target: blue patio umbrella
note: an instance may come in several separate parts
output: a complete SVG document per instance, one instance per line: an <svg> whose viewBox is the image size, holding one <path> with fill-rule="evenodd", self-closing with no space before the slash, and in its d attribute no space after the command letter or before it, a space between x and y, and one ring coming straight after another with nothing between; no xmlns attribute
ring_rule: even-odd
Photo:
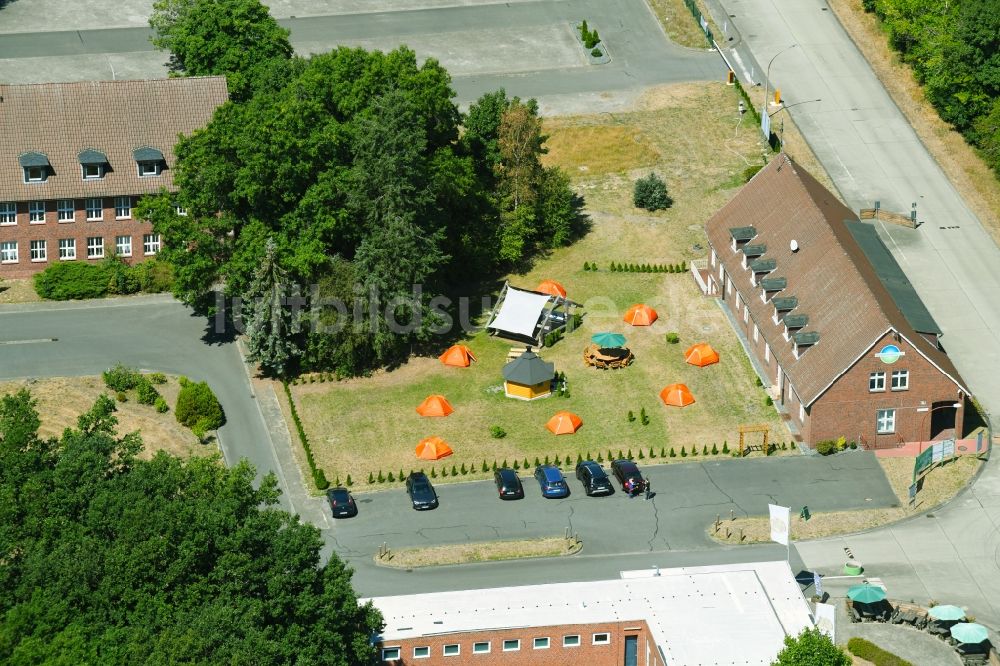
<svg viewBox="0 0 1000 666"><path fill-rule="evenodd" d="M959 623L952 626L950 629L951 636L958 641L962 643L973 644L982 642L988 640L988 632L985 626L975 623Z"/></svg>
<svg viewBox="0 0 1000 666"><path fill-rule="evenodd" d="M592 342L603 348L610 348L621 347L625 344L626 339L622 334L607 332L603 332L592 335Z"/></svg>
<svg viewBox="0 0 1000 666"><path fill-rule="evenodd" d="M938 605L933 607L929 611L929 615L936 620L949 621L955 621L964 619L966 615L965 611L959 607L952 605Z"/></svg>
<svg viewBox="0 0 1000 666"><path fill-rule="evenodd" d="M852 601L860 603L873 603L882 601L886 599L886 592L880 587L874 586L867 584L854 586L848 589L847 595Z"/></svg>

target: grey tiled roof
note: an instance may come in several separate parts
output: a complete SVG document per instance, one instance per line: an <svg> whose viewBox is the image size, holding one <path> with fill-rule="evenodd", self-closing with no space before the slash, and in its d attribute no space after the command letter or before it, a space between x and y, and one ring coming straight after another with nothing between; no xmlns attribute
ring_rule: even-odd
<svg viewBox="0 0 1000 666"><path fill-rule="evenodd" d="M173 188L172 169L175 165L174 146L180 133L187 135L207 124L216 108L228 99L225 77L195 77L149 80L98 81L0 86L0 201L17 201L140 194ZM164 154L166 168L159 177L139 178L132 151L145 147L155 148ZM45 182L25 184L19 157L28 153L40 153L46 156L52 171ZM100 180L83 181L79 156L85 150L99 151L107 156L111 170Z"/></svg>

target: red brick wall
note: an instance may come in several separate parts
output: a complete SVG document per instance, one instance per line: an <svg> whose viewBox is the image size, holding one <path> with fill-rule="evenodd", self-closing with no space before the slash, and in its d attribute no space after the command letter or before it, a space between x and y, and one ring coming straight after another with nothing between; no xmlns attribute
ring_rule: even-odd
<svg viewBox="0 0 1000 666"><path fill-rule="evenodd" d="M813 441L844 437L849 441L860 441L883 446L908 441L925 441L929 439L933 414L929 410L935 402L942 403L965 402L959 399L959 388L904 339L897 340L891 332L880 339L868 353L838 379L836 383L816 400L812 407L813 426L811 436ZM876 435L876 409L896 408L896 423L894 434ZM890 366L874 355L887 344L896 344L905 355ZM891 374L893 370L909 370L909 389L901 391L891 391ZM869 374L876 371L886 372L885 392L869 392ZM958 411L956 421L960 427L964 416L964 404ZM928 411L921 412L916 409L926 407Z"/></svg>
<svg viewBox="0 0 1000 666"><path fill-rule="evenodd" d="M87 259L87 238L92 237L104 237L104 256L110 255L114 251L116 237L130 235L132 239L132 257L125 259L130 263L139 262L146 258L143 253L143 235L152 233L152 224L136 219L134 207L139 197L132 196L133 219L115 220L115 197L103 197L103 219L99 221L86 221L85 199L74 199L74 220L70 222L58 222L57 200L46 200L45 223L29 223L29 202L17 202L17 224L13 226L0 225L0 241L18 241L18 264L0 264L0 278L19 278L28 277L59 261L59 239L76 239L76 262L97 262L101 259ZM30 244L31 240L45 240L47 245L47 262L31 262Z"/></svg>
<svg viewBox="0 0 1000 666"><path fill-rule="evenodd" d="M501 665L554 666L560 665L619 666L624 663L625 636L638 636L638 664L645 666L648 645L650 666L664 666L644 621L589 625L563 625L442 635L399 641L385 641L381 647L401 647L401 659L387 662L396 666L456 666L468 664L487 666ZM610 633L610 644L593 646L592 638L594 633ZM473 643L490 640L490 653L474 654ZM563 637L567 635L580 635L580 645L576 647L563 647ZM520 650L503 652L503 640L520 639ZM414 649L417 645L430 647L430 658L414 658ZM533 640L538 637L549 637L548 649L533 649ZM460 654L456 656L443 656L444 645L460 645Z"/></svg>

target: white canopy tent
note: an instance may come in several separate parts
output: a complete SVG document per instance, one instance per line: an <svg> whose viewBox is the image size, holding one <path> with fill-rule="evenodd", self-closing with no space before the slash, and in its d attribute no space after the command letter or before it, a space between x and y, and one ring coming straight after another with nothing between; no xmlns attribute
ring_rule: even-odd
<svg viewBox="0 0 1000 666"><path fill-rule="evenodd" d="M519 289L505 282L486 328L495 335L521 342L542 346L542 339L544 335L554 329L565 325L568 318L565 309L571 303L563 298L534 291ZM564 311L558 311L561 306Z"/></svg>

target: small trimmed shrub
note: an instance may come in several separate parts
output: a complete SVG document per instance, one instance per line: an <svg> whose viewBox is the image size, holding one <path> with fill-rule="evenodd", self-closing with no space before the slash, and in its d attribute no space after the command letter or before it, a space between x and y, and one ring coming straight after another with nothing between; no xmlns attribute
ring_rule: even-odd
<svg viewBox="0 0 1000 666"><path fill-rule="evenodd" d="M680 453L680 457L684 458L688 455L685 449L686 448L682 446Z"/></svg>
<svg viewBox="0 0 1000 666"><path fill-rule="evenodd" d="M330 484L326 477L323 469L316 469L313 478L314 482L318 490L325 490L329 488Z"/></svg>
<svg viewBox="0 0 1000 666"><path fill-rule="evenodd" d="M352 477L349 473L346 478L345 485L345 486L350 487L353 485Z"/></svg>
<svg viewBox="0 0 1000 666"><path fill-rule="evenodd" d="M398 479L400 481L402 481L406 478L402 469L399 470Z"/></svg>
<svg viewBox="0 0 1000 666"><path fill-rule="evenodd" d="M178 422L190 428L199 421L203 421L209 430L214 430L222 426L225 422L225 416L221 404L206 382L189 382L179 391L175 412L175 416Z"/></svg>
<svg viewBox="0 0 1000 666"><path fill-rule="evenodd" d="M127 402L127 394L123 391L118 391L116 394L116 398L118 402L123 402L121 403Z"/></svg>
<svg viewBox="0 0 1000 666"><path fill-rule="evenodd" d="M460 469L460 471L462 475L466 475L468 474L468 470L465 464L463 463Z"/></svg>
<svg viewBox="0 0 1000 666"><path fill-rule="evenodd" d="M529 463L527 458L524 458L522 465L522 466L525 470L529 469Z"/></svg>
<svg viewBox="0 0 1000 666"><path fill-rule="evenodd" d="M722 452L723 454L727 454L730 452L727 441L724 441L723 447L722 448Z"/></svg>
<svg viewBox="0 0 1000 666"><path fill-rule="evenodd" d="M760 377L755 377L755 386L760 387L764 386L763 385L761 380Z"/></svg>
<svg viewBox="0 0 1000 666"><path fill-rule="evenodd" d="M849 448L853 450L857 449L857 442L855 441L851 441L848 446Z"/></svg>
<svg viewBox="0 0 1000 666"><path fill-rule="evenodd" d="M149 405L154 405L158 399L162 399L159 393L149 380L143 377L137 386L137 400L140 404Z"/></svg>
<svg viewBox="0 0 1000 666"><path fill-rule="evenodd" d="M633 460L633 455L631 449L629 449L626 454L625 458L629 460Z"/></svg>
<svg viewBox="0 0 1000 666"><path fill-rule="evenodd" d="M165 399L161 396L156 398L153 406L155 410L159 413L165 413L169 411L169 407Z"/></svg>
<svg viewBox="0 0 1000 666"><path fill-rule="evenodd" d="M547 465L551 464L550 463L550 460L548 455L546 455L544 460L544 464Z"/></svg>
<svg viewBox="0 0 1000 666"><path fill-rule="evenodd" d="M561 457L557 455L555 458L554 463L557 467L562 465Z"/></svg>
<svg viewBox="0 0 1000 666"><path fill-rule="evenodd" d="M490 427L490 433L491 437L497 439L501 439L505 437L507 433L503 428L498 425L494 425Z"/></svg>
<svg viewBox="0 0 1000 666"><path fill-rule="evenodd" d="M515 459L514 463L513 464L513 468L514 470L518 470L520 469L520 465L519 461Z"/></svg>
<svg viewBox="0 0 1000 666"><path fill-rule="evenodd" d="M69 300L99 298L107 296L111 276L104 265L75 262L61 262L53 264L34 276L34 289L41 298L51 300Z"/></svg>
<svg viewBox="0 0 1000 666"><path fill-rule="evenodd" d="M601 463L605 462L601 453L599 453L597 457L596 462Z"/></svg>
<svg viewBox="0 0 1000 666"><path fill-rule="evenodd" d="M855 637L848 640L847 649L856 656L872 663L876 666L913 666L912 663L898 656L883 649L871 642L861 638Z"/></svg>
<svg viewBox="0 0 1000 666"><path fill-rule="evenodd" d="M374 473L370 472L369 475L368 480L368 484L374 484L375 480ZM432 472L433 474L433 470L432 468Z"/></svg>
<svg viewBox="0 0 1000 666"><path fill-rule="evenodd" d="M837 451L837 444L835 440L823 440L816 443L815 448L818 453L825 456L833 454Z"/></svg>
<svg viewBox="0 0 1000 666"><path fill-rule="evenodd" d="M655 459L657 456L654 448L650 447L649 450L648 457L651 459Z"/></svg>
<svg viewBox="0 0 1000 666"><path fill-rule="evenodd" d="M485 473L489 471L489 467L485 459L482 463L481 468L481 472Z"/></svg>
<svg viewBox="0 0 1000 666"><path fill-rule="evenodd" d="M641 460L645 459L645 457L644 453L642 449L639 449L638 455L638 459Z"/></svg>
<svg viewBox="0 0 1000 666"><path fill-rule="evenodd" d="M794 441L792 441L788 444L790 444L790 450L794 450L796 449L796 445Z"/></svg>
<svg viewBox="0 0 1000 666"><path fill-rule="evenodd" d="M665 335L665 339L668 344L677 344L680 340L679 335L675 332L670 332Z"/></svg>
<svg viewBox="0 0 1000 666"><path fill-rule="evenodd" d="M534 466L537 467L541 465L541 462L537 455L536 457L535 455L534 462Z"/></svg>
<svg viewBox="0 0 1000 666"><path fill-rule="evenodd" d="M102 373L102 378L106 387L117 392L130 390L137 387L145 378L136 370L119 363Z"/></svg>
<svg viewBox="0 0 1000 666"><path fill-rule="evenodd" d="M650 420L643 406L640 411L640 423L645 426L650 424Z"/></svg>
<svg viewBox="0 0 1000 666"><path fill-rule="evenodd" d="M704 455L708 455L709 451L708 450L707 444L703 446L703 449L702 454Z"/></svg>
<svg viewBox="0 0 1000 666"><path fill-rule="evenodd" d="M641 208L652 211L670 208L674 202L667 191L665 182L654 173L650 173L649 175L636 181L633 192L633 202L636 208Z"/></svg>
<svg viewBox="0 0 1000 666"><path fill-rule="evenodd" d="M744 169L743 174L744 182L748 182L764 167L761 165L754 165Z"/></svg>
<svg viewBox="0 0 1000 666"><path fill-rule="evenodd" d="M665 447L661 447L660 453L660 457L666 457L666 454Z"/></svg>
<svg viewBox="0 0 1000 666"><path fill-rule="evenodd" d="M387 481L391 483L396 481L394 473L390 470L387 477Z"/></svg>
<svg viewBox="0 0 1000 666"><path fill-rule="evenodd" d="M719 451L718 447L714 442L711 450L711 454L714 455L718 455Z"/></svg>
<svg viewBox="0 0 1000 666"><path fill-rule="evenodd" d="M692 448L691 452L691 456L698 456L698 450L696 445L693 445Z"/></svg>
<svg viewBox="0 0 1000 666"><path fill-rule="evenodd" d="M452 476L456 476L458 475L458 471L457 466L453 465L453 466L451 470L451 474Z"/></svg>
<svg viewBox="0 0 1000 666"><path fill-rule="evenodd" d="M165 374L158 372L154 372L147 375L148 380L155 385L164 385L167 381Z"/></svg>
<svg viewBox="0 0 1000 666"><path fill-rule="evenodd" d="M634 414L630 409L627 414L627 421L629 422L633 422L637 419L636 418Z"/></svg>
<svg viewBox="0 0 1000 666"><path fill-rule="evenodd" d="M583 455L578 452L576 459L576 462L579 463L583 461ZM588 459L589 457L589 451L588 453Z"/></svg>
<svg viewBox="0 0 1000 666"><path fill-rule="evenodd" d="M437 478L437 475L436 468L432 467L431 470L430 477L433 478Z"/></svg>
<svg viewBox="0 0 1000 666"><path fill-rule="evenodd" d="M381 470L379 470L378 474L376 478L377 478L378 483L384 483L386 479Z"/></svg>
<svg viewBox="0 0 1000 666"><path fill-rule="evenodd" d="M781 444L781 450L785 451L786 449L787 451L787 443L783 441Z"/></svg>
<svg viewBox="0 0 1000 666"><path fill-rule="evenodd" d="M444 478L448 477L448 469L445 465L442 469L441 476Z"/></svg>
<svg viewBox="0 0 1000 666"><path fill-rule="evenodd" d="M767 394L764 401L764 405L767 407L773 406L773 400L771 396Z"/></svg>
<svg viewBox="0 0 1000 666"><path fill-rule="evenodd" d="M625 457L622 450L619 450L618 455L618 459L624 459Z"/></svg>

